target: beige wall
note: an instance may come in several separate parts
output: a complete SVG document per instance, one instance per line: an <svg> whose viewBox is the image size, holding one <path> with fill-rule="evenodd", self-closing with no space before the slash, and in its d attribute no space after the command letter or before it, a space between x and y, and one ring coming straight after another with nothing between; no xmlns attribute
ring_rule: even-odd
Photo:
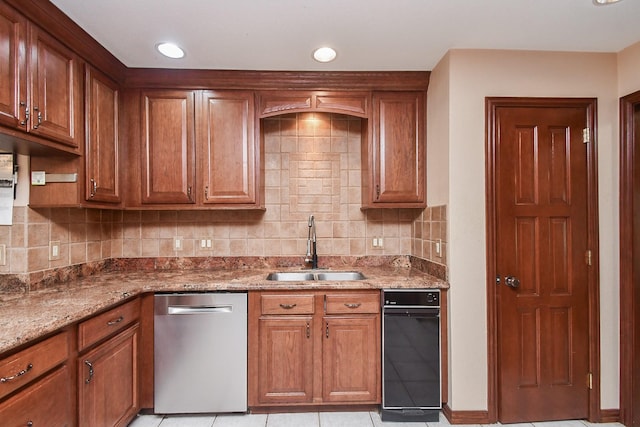
<svg viewBox="0 0 640 427"><path fill-rule="evenodd" d="M622 50L618 55L618 96L622 97L637 91L640 90L640 41Z"/></svg>
<svg viewBox="0 0 640 427"><path fill-rule="evenodd" d="M444 122L449 134L448 142L444 141L447 130L440 130L443 140L437 142L439 152L448 144L448 163L435 166L430 161L431 174L447 174L448 196L440 196L444 200L448 199L448 260L450 288L450 405L453 410L487 410L487 355L485 172L485 96L596 97L598 101L598 141L600 248L600 275L602 383L602 408L618 408L618 252L617 119L616 54L481 50L452 50L435 69L429 93L437 93L448 106L448 116L437 118L434 106L430 106L428 120L430 126L436 126L435 121ZM441 67L449 72L446 78L435 73Z"/></svg>

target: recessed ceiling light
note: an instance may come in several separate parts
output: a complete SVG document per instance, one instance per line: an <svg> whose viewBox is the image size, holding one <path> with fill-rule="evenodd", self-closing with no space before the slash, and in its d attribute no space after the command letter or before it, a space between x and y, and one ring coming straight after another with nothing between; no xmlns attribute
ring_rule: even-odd
<svg viewBox="0 0 640 427"><path fill-rule="evenodd" d="M616 3L622 0L594 0L594 3L597 5L604 5Z"/></svg>
<svg viewBox="0 0 640 427"><path fill-rule="evenodd" d="M320 47L313 52L313 57L316 61L325 63L332 61L336 58L337 54L335 50L329 47Z"/></svg>
<svg viewBox="0 0 640 427"><path fill-rule="evenodd" d="M159 52L165 56L175 59L179 59L185 56L183 49L173 43L167 42L163 43L159 43L156 47Z"/></svg>

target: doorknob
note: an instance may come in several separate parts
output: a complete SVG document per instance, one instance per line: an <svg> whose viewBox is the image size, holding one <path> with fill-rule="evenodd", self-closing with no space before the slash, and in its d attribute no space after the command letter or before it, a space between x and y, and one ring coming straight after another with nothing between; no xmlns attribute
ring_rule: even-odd
<svg viewBox="0 0 640 427"><path fill-rule="evenodd" d="M505 284L509 287L514 288L514 289L519 287L520 283L520 281L518 278L511 276L506 276L505 279Z"/></svg>

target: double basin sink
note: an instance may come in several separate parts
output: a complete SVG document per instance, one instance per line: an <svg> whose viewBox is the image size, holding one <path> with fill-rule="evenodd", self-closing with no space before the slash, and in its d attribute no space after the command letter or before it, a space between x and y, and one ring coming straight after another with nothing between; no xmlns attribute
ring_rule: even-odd
<svg viewBox="0 0 640 427"><path fill-rule="evenodd" d="M347 281L362 280L367 278L360 272L350 271L320 271L318 272L302 271L300 272L277 272L271 273L267 276L267 280L274 281L296 282L309 281Z"/></svg>

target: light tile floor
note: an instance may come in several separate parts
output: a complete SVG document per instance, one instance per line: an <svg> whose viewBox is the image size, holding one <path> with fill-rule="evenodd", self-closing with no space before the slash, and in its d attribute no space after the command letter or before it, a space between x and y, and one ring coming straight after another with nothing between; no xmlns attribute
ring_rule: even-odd
<svg viewBox="0 0 640 427"><path fill-rule="evenodd" d="M449 421L441 414L440 421L432 423L416 422L409 423L391 422L382 422L377 412L312 412L309 413L254 414L187 415L170 415L165 416L155 415L140 415L130 423L128 427L380 427L384 426L393 427L450 427ZM510 424L509 427L625 427L621 424L616 423L600 424L593 424L586 421L573 420L575 421L562 421ZM461 426L462 427L487 427L483 425ZM501 424L491 425L498 427Z"/></svg>

